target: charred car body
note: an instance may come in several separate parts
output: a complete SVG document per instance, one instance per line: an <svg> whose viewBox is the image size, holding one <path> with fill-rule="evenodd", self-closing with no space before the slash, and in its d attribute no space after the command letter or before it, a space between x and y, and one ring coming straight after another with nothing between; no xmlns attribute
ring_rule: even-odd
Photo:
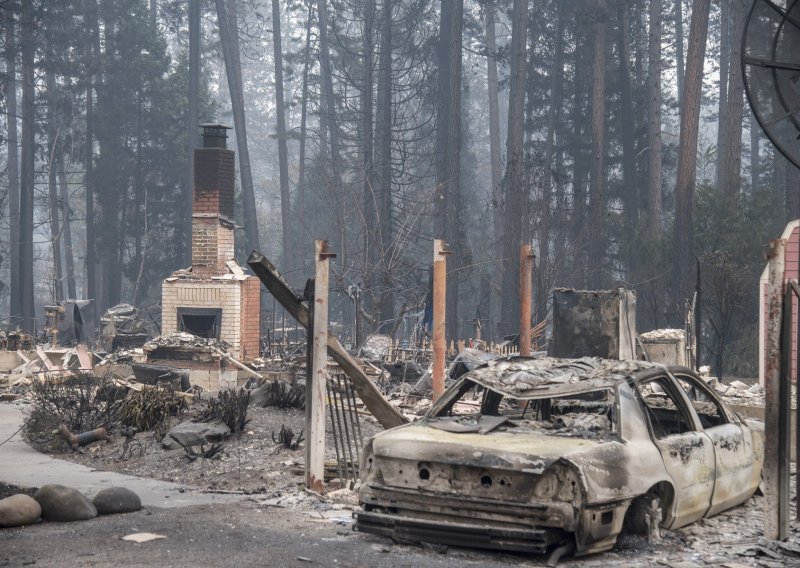
<svg viewBox="0 0 800 568"><path fill-rule="evenodd" d="M611 549L624 526L639 534L656 535L659 528L677 528L745 502L758 488L763 458L763 422L741 419L689 369L634 361L543 358L496 360L465 375L447 390L421 421L382 432L366 443L362 461L360 499L364 511L355 513L357 530L404 540L540 553L558 550L584 554Z"/></svg>

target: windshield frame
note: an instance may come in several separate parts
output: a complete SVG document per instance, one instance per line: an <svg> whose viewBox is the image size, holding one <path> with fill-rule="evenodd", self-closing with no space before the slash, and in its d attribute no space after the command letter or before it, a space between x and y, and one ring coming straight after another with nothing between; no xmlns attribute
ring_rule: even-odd
<svg viewBox="0 0 800 568"><path fill-rule="evenodd" d="M610 405L613 409L611 420L611 434L620 438L621 430L621 407L618 389L620 383L612 384L593 385L564 394L560 389L553 389L557 392L541 392L534 395L518 396L513 393L509 393L468 377L464 377L449 387L441 397L432 406L424 416L424 420L435 420L460 415L447 415L447 411L472 388L481 387L485 389L478 412L473 416L491 416L483 414L482 410L487 398L491 394L502 399L507 398L528 403L539 400L557 400L575 396L602 392L611 394L607 395L611 397ZM472 416L466 414L460 416Z"/></svg>

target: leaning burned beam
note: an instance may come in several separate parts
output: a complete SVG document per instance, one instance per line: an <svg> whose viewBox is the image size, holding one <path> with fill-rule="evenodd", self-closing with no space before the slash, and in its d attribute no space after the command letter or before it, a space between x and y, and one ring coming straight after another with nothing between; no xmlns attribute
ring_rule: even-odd
<svg viewBox="0 0 800 568"><path fill-rule="evenodd" d="M354 384L359 396L368 409L383 427L390 428L404 424L408 421L393 407L387 402L368 378L356 360L344 348L335 336L328 334L327 351L345 372ZM257 251L253 251L248 260L248 264L272 295L298 322L302 326L308 329L309 321L309 314L307 309L301 302L275 267L266 257Z"/></svg>

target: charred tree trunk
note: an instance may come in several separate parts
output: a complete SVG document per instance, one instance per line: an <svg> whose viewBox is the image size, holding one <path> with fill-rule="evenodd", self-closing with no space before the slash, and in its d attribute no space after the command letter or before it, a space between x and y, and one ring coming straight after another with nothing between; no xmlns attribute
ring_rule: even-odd
<svg viewBox="0 0 800 568"><path fill-rule="evenodd" d="M133 141L119 136L106 136L102 129L98 129L99 149L97 179L103 181L97 185L96 197L98 206L98 234L103 236L97 242L99 265L98 296L96 303L98 312L102 313L109 307L118 303L121 290L121 261L126 223L127 191L130 181L127 168L116 168L112 165L117 161L128 160L128 143ZM116 26L115 13L111 11L101 11L104 32L103 56L106 61L115 61ZM98 109L102 110L107 106L113 105L113 94L104 90L98 90Z"/></svg>
<svg viewBox="0 0 800 568"><path fill-rule="evenodd" d="M492 225L493 229L492 250L495 260L502 258L503 251L502 242L502 226L503 218L502 201L502 173L498 85L496 33L495 26L495 9L494 0L489 0L483 4L486 31L485 36L487 51L487 85L489 112L490 155L491 165ZM496 277L497 272L495 267L491 267L487 276L490 283L487 301L488 305L485 315L489 323L494 321L493 312L497 310L500 296L497 291L499 287ZM493 339L495 330L490 327L488 331L488 339Z"/></svg>
<svg viewBox="0 0 800 568"><path fill-rule="evenodd" d="M574 80L573 84L574 88L572 112L571 111L572 137L570 148L573 164L572 189L572 206L571 227L573 248L572 263L573 272L578 273L576 285L585 288L588 284L585 270L588 240L586 222L586 188L589 171L589 165L584 144L587 136L584 116L587 114L586 101L588 95L586 87L588 82L583 80ZM588 55L586 46L579 43L574 50L574 65L576 78L584 77L590 71L587 63Z"/></svg>
<svg viewBox="0 0 800 568"><path fill-rule="evenodd" d="M333 84L332 70L330 58L328 10L328 0L317 0L319 35L319 52L321 89L320 112L320 123L321 129L328 134L328 158L329 162L331 191L339 205L334 213L337 218L340 230L339 240L336 246L342 251L340 261L343 266L347 265L346 249L347 227L344 221L345 209L340 159L340 153L339 130Z"/></svg>
<svg viewBox="0 0 800 568"><path fill-rule="evenodd" d="M374 29L376 7L374 0L366 0L364 7L364 22L362 48L363 56L363 77L360 96L361 115L360 120L360 137L362 141L361 156L363 180L364 244L363 277L367 290L365 309L371 314L376 303L375 291L379 288L375 277L380 261L380 253L376 238L378 231L378 180L375 171L374 129L374 54L375 50ZM356 311L355 318L361 318L361 314ZM385 47L382 38L381 55Z"/></svg>
<svg viewBox="0 0 800 568"><path fill-rule="evenodd" d="M74 265L74 255L71 229L72 229L71 217L72 213L70 205L70 198L65 168L64 149L64 145L61 144L57 156L57 166L60 201L63 212L63 243L64 267L67 290L67 297L71 299L76 299L77 295Z"/></svg>
<svg viewBox="0 0 800 568"><path fill-rule="evenodd" d="M674 0L675 43L676 61L676 72L678 100L679 109L683 108L684 81L685 73L684 48L683 13L683 8L682 4L683 0Z"/></svg>
<svg viewBox="0 0 800 568"><path fill-rule="evenodd" d="M438 47L438 78L436 152L436 183L440 197L437 201L436 217L437 221L436 236L445 240L453 251L450 264L451 270L458 269L465 251L461 237L460 202L461 96L463 0L441 0L441 17ZM458 279L450 277L448 281L447 294L447 334L452 340L458 337Z"/></svg>
<svg viewBox="0 0 800 568"><path fill-rule="evenodd" d="M9 310L11 326L17 326L21 321L22 315L20 269L20 191L17 117L16 51L15 12L17 3L13 0L5 3L3 11L6 47L5 54L6 72L5 83L7 139L8 156L7 160L8 174L8 202L10 239L10 301Z"/></svg>
<svg viewBox="0 0 800 568"><path fill-rule="evenodd" d="M507 163L504 181L504 216L505 220L503 276L502 285L502 325L505 334L517 331L519 318L519 292L518 288L519 268L519 247L526 240L529 206L529 199L525 173L525 160L523 144L524 132L528 6L527 0L514 0L513 5L507 143Z"/></svg>
<svg viewBox="0 0 800 568"><path fill-rule="evenodd" d="M760 167L760 128L755 117L751 111L749 124L750 142L750 156L751 190L754 192L759 189Z"/></svg>
<svg viewBox="0 0 800 568"><path fill-rule="evenodd" d="M673 244L673 297L675 309L680 306L684 297L691 292L691 272L694 265L693 234L692 218L693 214L693 200L696 178L697 143L701 102L703 66L707 40L710 0L693 0L684 90L682 99L677 178L675 194L676 206Z"/></svg>
<svg viewBox="0 0 800 568"><path fill-rule="evenodd" d="M741 43L738 39L742 37L746 9L743 0L732 0L730 5L731 15L731 30L730 67L728 75L727 102L726 108L724 133L726 140L724 147L724 160L719 179L720 186L727 195L736 195L741 189L741 168L743 112L743 83L741 61Z"/></svg>
<svg viewBox="0 0 800 568"><path fill-rule="evenodd" d="M238 31L238 19L237 0L215 0L223 54L232 107L237 144L246 237L248 250L260 250L257 213L247 139Z"/></svg>
<svg viewBox="0 0 800 568"><path fill-rule="evenodd" d="M47 101L46 105L47 135L48 203L51 246L53 258L52 289L54 298L57 302L64 299L62 262L60 236L61 237L56 161L57 146L59 145L58 138L60 134L55 113L56 94L55 89L55 73L53 67L53 52L48 48L48 56L46 76Z"/></svg>
<svg viewBox="0 0 800 568"><path fill-rule="evenodd" d="M639 189L636 177L635 156L636 152L635 117L634 113L629 110L634 108L633 103L630 36L628 8L626 4L618 1L617 6L618 29L617 34L617 47L620 63L618 68L620 89L620 107L619 112L622 153L624 227L624 246L629 249L623 256L629 272L632 270L635 257L633 253L635 246L635 237L639 223ZM651 6L659 1L651 0Z"/></svg>
<svg viewBox="0 0 800 568"><path fill-rule="evenodd" d="M539 245L538 266L535 273L537 277L537 292L536 297L540 303L545 299L551 278L550 258L553 197L553 175L555 167L554 160L556 145L556 130L563 102L564 31L565 26L564 3L558 3L557 24L554 52L554 61L550 73L550 105L548 111L544 163L545 167L542 185L543 191Z"/></svg>
<svg viewBox="0 0 800 568"><path fill-rule="evenodd" d="M275 88L279 166L281 206L283 265L287 271L294 269L294 260L291 229L292 222L288 166L288 154L286 134L283 74L283 63L281 39L280 0L272 0L273 40L275 75Z"/></svg>
<svg viewBox="0 0 800 568"><path fill-rule="evenodd" d="M593 70L591 114L592 144L592 163L590 183L589 218L589 225L591 233L589 251L588 274L590 286L594 289L602 289L605 279L602 272L606 253L606 231L605 222L606 210L605 177L605 67L606 54L607 6L606 0L595 0L595 17L593 25L594 57Z"/></svg>
<svg viewBox="0 0 800 568"><path fill-rule="evenodd" d="M384 0L381 21L381 43L378 76L376 134L376 147L375 158L377 185L377 221L376 229L380 234L377 245L379 249L378 263L380 278L379 321L387 323L391 328L391 322L396 316L394 308L395 302L391 277L392 261L394 256L393 237L392 194L392 157L391 153L392 133L392 10L393 4L391 0Z"/></svg>
<svg viewBox="0 0 800 568"><path fill-rule="evenodd" d="M137 128L134 177L133 184L134 195L133 206L133 214L135 230L134 255L133 266L137 267L137 276L135 280L132 299L134 306L141 307L141 299L146 294L141 280L147 255L147 244L146 193L143 181L142 154L143 128L143 116L142 93L137 92ZM121 267L124 258L121 253L120 262Z"/></svg>
<svg viewBox="0 0 800 568"><path fill-rule="evenodd" d="M19 227L20 231L19 251L20 273L20 296L23 328L32 334L35 330L35 318L33 268L33 219L35 170L35 142L34 138L35 118L35 86L34 63L35 54L34 21L34 7L32 1L23 1L20 21L21 35L20 43L21 55L22 105L20 209Z"/></svg>
<svg viewBox="0 0 800 568"><path fill-rule="evenodd" d="M194 151L197 146L199 80L200 76L200 53L201 17L200 0L189 0L189 73L187 133L187 161L186 184L182 201L184 207L182 229L183 234L179 241L179 259L182 266L191 266L191 248L194 172Z"/></svg>
<svg viewBox="0 0 800 568"><path fill-rule="evenodd" d="M716 184L721 189L725 182L724 168L727 157L727 150L728 138L725 133L728 125L728 86L731 52L731 6L730 1L720 2L720 18L719 22L720 30L719 84L718 117L717 142L717 155L715 177Z"/></svg>
<svg viewBox="0 0 800 568"><path fill-rule="evenodd" d="M300 245L302 232L305 226L304 216L305 212L305 173L306 151L307 123L308 95L308 77L311 58L311 31L313 11L313 3L309 3L305 33L306 31L302 80L301 113L299 140L297 193L296 200L297 225L298 229L294 241Z"/></svg>
<svg viewBox="0 0 800 568"><path fill-rule="evenodd" d="M662 13L662 0L651 0L650 5L649 23L648 76L647 80L648 100L648 119L647 128L648 150L648 225L651 235L655 237L661 233L662 198L662 174L661 169L662 149L661 126L661 105L662 101L661 84L661 61Z"/></svg>
<svg viewBox="0 0 800 568"><path fill-rule="evenodd" d="M85 16L91 39L86 45L86 138L84 154L84 165L85 169L84 180L85 204L86 250L86 279L84 289L84 296L88 299L97 299L97 262L94 211L94 149L93 128L94 114L93 110L94 96L93 80L95 72L95 65L94 58L99 52L99 32L97 8L96 0L87 0L87 10Z"/></svg>

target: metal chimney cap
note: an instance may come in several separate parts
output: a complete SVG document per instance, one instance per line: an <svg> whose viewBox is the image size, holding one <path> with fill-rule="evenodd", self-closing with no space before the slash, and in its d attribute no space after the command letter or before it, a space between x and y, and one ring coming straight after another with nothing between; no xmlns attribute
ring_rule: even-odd
<svg viewBox="0 0 800 568"><path fill-rule="evenodd" d="M203 123L199 125L203 130L202 139L203 137L203 148L226 148L227 133L226 131L231 129L231 127L226 125L213 123Z"/></svg>

